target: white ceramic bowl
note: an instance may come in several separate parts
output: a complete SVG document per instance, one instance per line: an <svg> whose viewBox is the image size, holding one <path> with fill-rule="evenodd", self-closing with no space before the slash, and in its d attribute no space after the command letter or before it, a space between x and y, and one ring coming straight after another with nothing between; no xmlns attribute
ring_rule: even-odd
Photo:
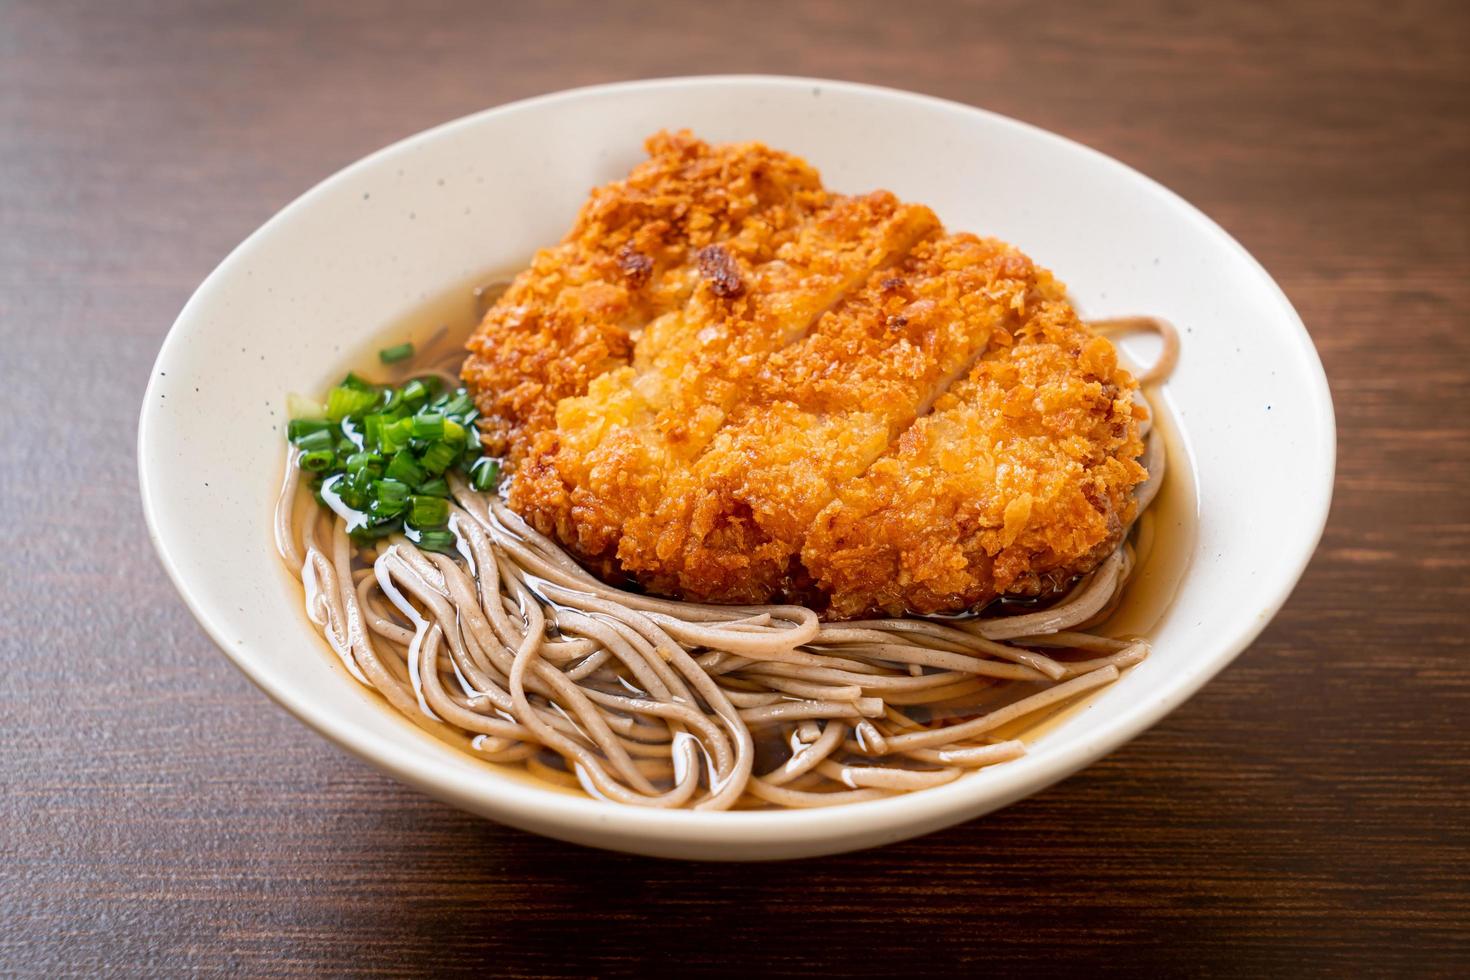
<svg viewBox="0 0 1470 980"><path fill-rule="evenodd" d="M1097 152L1035 128L974 108L902 92L820 80L762 77L711 77L638 82L569 91L486 111L408 138L331 176L280 212L225 259L187 303L161 349L142 407L139 440L141 490L149 527L165 567L197 618L228 656L271 697L334 742L426 793L505 823L566 840L652 855L708 859L770 859L838 852L908 838L987 813L1052 784L1134 737L1193 694L1251 642L1289 595L1319 539L1329 507L1335 456L1334 415L1323 371L1303 324L1268 274L1224 231L1170 191ZM1157 313L1186 329L1183 358L1167 390L1195 472L1200 517L1192 562L1148 660L1033 745L1028 755L936 789L832 810L717 813L673 812L621 807L545 789L460 754L394 715L351 679L303 620L299 591L273 553L269 518L280 472L285 393L321 391L339 375L345 359L426 299L485 270L510 269L564 233L589 187L624 174L641 156L642 138L657 129L687 127L714 141L757 139L806 157L834 189L857 192L880 188L932 205L950 227L1004 237L1059 274L1087 316Z"/></svg>

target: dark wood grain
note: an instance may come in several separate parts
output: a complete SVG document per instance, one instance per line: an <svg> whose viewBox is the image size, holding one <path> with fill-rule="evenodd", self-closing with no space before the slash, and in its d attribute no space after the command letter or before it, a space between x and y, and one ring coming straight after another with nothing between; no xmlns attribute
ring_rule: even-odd
<svg viewBox="0 0 1470 980"><path fill-rule="evenodd" d="M77 4L0 1L0 498L7 511L0 592L0 973L111 972L611 974L670 967L875 974L901 971L1283 975L1464 974L1470 966L1470 644L1470 17L1463 2L1086 3L550 4L337 3ZM236 242L313 181L392 139L481 107L548 90L620 78L734 70L813 74L885 83L975 103L1052 128L1136 165L1212 213L1271 269L1301 311L1327 364L1341 428L1336 504L1322 547L1291 602L1252 648L1205 691L1143 737L1066 783L982 821L873 853L765 867L696 866L591 852L490 825L408 791L317 738L251 688L197 629L151 556L135 494L135 410L160 340L192 288Z"/></svg>

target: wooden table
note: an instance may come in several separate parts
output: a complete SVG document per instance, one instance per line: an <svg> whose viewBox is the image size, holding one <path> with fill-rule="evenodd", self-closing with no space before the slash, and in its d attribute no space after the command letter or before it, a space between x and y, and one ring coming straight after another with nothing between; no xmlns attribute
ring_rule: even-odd
<svg viewBox="0 0 1470 980"><path fill-rule="evenodd" d="M1470 10L1463 2L1037 3L601 4L75 4L13 1L0 5L0 461L0 500L6 505L0 695L0 973L143 972L607 974L695 966L864 974L983 971L1281 975L1461 972L1470 967L1470 504ZM540 92L613 79L717 71L786 72L881 82L981 105L1064 133L1139 167L1208 211L1261 259L1295 302L1321 350L1337 403L1340 451L1335 510L1319 553L1282 615L1219 680L1149 733L1068 782L984 820L877 852L776 866L692 866L582 850L489 824L417 795L331 747L257 693L213 648L165 580L146 539L135 487L135 414L159 341L192 289L234 244L312 182L393 139L472 110Z"/></svg>

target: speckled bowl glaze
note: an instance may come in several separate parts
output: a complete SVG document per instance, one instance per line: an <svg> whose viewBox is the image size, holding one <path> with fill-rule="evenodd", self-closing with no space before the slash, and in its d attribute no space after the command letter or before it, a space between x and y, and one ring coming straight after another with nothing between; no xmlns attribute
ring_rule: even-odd
<svg viewBox="0 0 1470 980"><path fill-rule="evenodd" d="M715 860L777 859L837 852L908 838L985 814L1054 783L1136 736L1193 694L1249 644L1288 597L1318 541L1329 507L1335 456L1333 410L1321 365L1300 319L1269 275L1224 231L1173 193L1110 158L1047 132L975 108L903 92L808 78L708 77L637 82L563 92L482 112L415 135L342 170L281 211L228 256L191 297L164 343L142 405L138 455L143 503L157 552L186 602L223 651L272 698L326 737L412 786L460 807L518 827L570 841L652 855ZM1197 486L1198 524L1190 564L1146 662L1034 742L1027 756L927 791L829 810L705 813L621 807L553 790L459 753L398 717L352 680L303 619L299 590L273 552L269 514L280 476L285 394L322 390L350 357L423 302L482 271L511 269L563 234L589 187L624 174L641 156L641 139L657 129L679 126L716 141L758 139L808 158L834 190L882 189L932 205L950 227L1003 237L1058 272L1087 316L1156 313L1185 329L1184 354L1166 391Z"/></svg>

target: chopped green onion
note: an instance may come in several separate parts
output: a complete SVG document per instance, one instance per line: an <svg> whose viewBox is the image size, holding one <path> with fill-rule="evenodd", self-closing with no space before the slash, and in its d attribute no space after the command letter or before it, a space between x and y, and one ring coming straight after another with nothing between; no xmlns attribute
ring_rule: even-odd
<svg viewBox="0 0 1470 980"><path fill-rule="evenodd" d="M403 402L417 409L430 397L430 390L422 380L417 378L408 382L400 391L400 396Z"/></svg>
<svg viewBox="0 0 1470 980"><path fill-rule="evenodd" d="M357 516L349 525L349 531L362 524L365 519L364 515L372 509L371 493L355 491L345 485L339 485L339 500Z"/></svg>
<svg viewBox="0 0 1470 980"><path fill-rule="evenodd" d="M436 476L442 473L454 463L459 453L458 449L444 442L435 442L428 446L424 451L420 461L425 470Z"/></svg>
<svg viewBox="0 0 1470 980"><path fill-rule="evenodd" d="M347 453L364 449L363 415L357 415L341 420L340 429L344 437L351 443L353 448Z"/></svg>
<svg viewBox="0 0 1470 980"><path fill-rule="evenodd" d="M472 398L464 388L447 389L435 375L418 376L397 387L375 385L352 373L330 391L325 407L298 397L294 403L303 409L288 422L286 436L300 451L298 466L311 475L307 485L320 504L344 518L353 540L366 543L400 531L426 549L455 554L457 538L445 528L450 512L449 470L467 477L476 490L494 490L502 477L500 461L482 456L480 434L473 424L479 413ZM379 353L386 363L412 355L412 346L404 344Z"/></svg>
<svg viewBox="0 0 1470 980"><path fill-rule="evenodd" d="M380 474L383 463L382 457L378 453L365 451L353 453L347 456L344 465L346 470L350 475L365 469L370 470L376 468Z"/></svg>
<svg viewBox="0 0 1470 980"><path fill-rule="evenodd" d="M482 457L473 463L470 469L471 484L475 490L483 492L492 491L498 486L500 475L500 465L498 460L490 457Z"/></svg>
<svg viewBox="0 0 1470 980"><path fill-rule="evenodd" d="M371 541L383 538L399 529L399 521L395 519L389 519L376 523L362 526L351 531L353 538L361 542Z"/></svg>
<svg viewBox="0 0 1470 980"><path fill-rule="evenodd" d="M444 414L449 417L461 419L476 409L474 403L467 393L462 392L447 400L441 407Z"/></svg>
<svg viewBox="0 0 1470 980"><path fill-rule="evenodd" d="M373 487L380 499L392 502L406 502L410 495L410 487L401 481L390 478L385 478L373 481Z"/></svg>
<svg viewBox="0 0 1470 980"><path fill-rule="evenodd" d="M379 355L380 361L385 364L392 364L406 359L412 356L414 352L414 345L410 342L406 342L380 350Z"/></svg>
<svg viewBox="0 0 1470 980"><path fill-rule="evenodd" d="M408 505L410 488L407 484L391 479L375 480L372 486L376 496L372 504L373 515L384 517L397 515Z"/></svg>
<svg viewBox="0 0 1470 980"><path fill-rule="evenodd" d="M308 472L318 473L324 471L331 467L336 458L334 453L327 449L306 452L300 458L300 468Z"/></svg>
<svg viewBox="0 0 1470 980"><path fill-rule="evenodd" d="M395 453L408 446L412 436L412 418L403 418L389 423L385 422L380 428L379 437L380 450L384 453Z"/></svg>
<svg viewBox="0 0 1470 980"><path fill-rule="evenodd" d="M455 551L456 538L453 533L445 530L432 530L419 532L417 543L421 549L451 553Z"/></svg>
<svg viewBox="0 0 1470 980"><path fill-rule="evenodd" d="M425 479L425 471L414 459L411 451L404 449L395 454L385 470L385 477L400 481L410 486L416 486Z"/></svg>
<svg viewBox="0 0 1470 980"><path fill-rule="evenodd" d="M383 430L393 422L394 418L390 415L382 413L374 413L366 416L363 421L364 443L364 448L373 451L387 451L383 446Z"/></svg>
<svg viewBox="0 0 1470 980"><path fill-rule="evenodd" d="M366 509L370 501L371 495L372 474L364 469L353 474L335 473L332 477L332 491L351 509L360 511Z"/></svg>
<svg viewBox="0 0 1470 980"><path fill-rule="evenodd" d="M289 421L287 432L288 438L293 444L300 445L300 440L316 432L329 431L333 425L324 419L296 418Z"/></svg>
<svg viewBox="0 0 1470 980"><path fill-rule="evenodd" d="M422 412L412 417L412 433L414 438L429 440L438 440L443 438L445 433L445 419L441 414L430 412Z"/></svg>
<svg viewBox="0 0 1470 980"><path fill-rule="evenodd" d="M448 502L440 497L415 495L411 498L410 511L408 519L411 524L417 527L436 527L441 526L448 520Z"/></svg>
<svg viewBox="0 0 1470 980"><path fill-rule="evenodd" d="M327 405L327 415L330 420L337 421L350 416L360 414L375 405L378 399L377 390L346 386L346 384L333 388L329 395Z"/></svg>
<svg viewBox="0 0 1470 980"><path fill-rule="evenodd" d="M349 472L344 481L339 482L337 486L344 499L349 498L354 501L353 506L360 510L366 507L372 496L372 487L377 475L373 468L363 468L353 472Z"/></svg>
<svg viewBox="0 0 1470 980"><path fill-rule="evenodd" d="M335 441L329 427L309 432L294 441L297 446L305 452L330 451L335 447Z"/></svg>

